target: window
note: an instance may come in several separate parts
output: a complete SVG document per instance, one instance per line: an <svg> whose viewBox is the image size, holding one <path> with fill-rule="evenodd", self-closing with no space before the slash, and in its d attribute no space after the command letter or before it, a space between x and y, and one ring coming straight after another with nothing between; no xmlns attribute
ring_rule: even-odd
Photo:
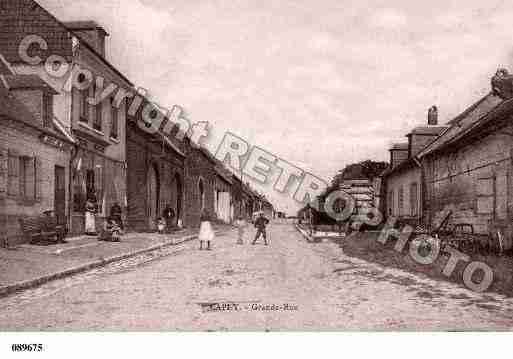
<svg viewBox="0 0 513 359"><path fill-rule="evenodd" d="M19 193L19 160L16 152L9 149L8 158L8 195L13 196L17 196Z"/></svg>
<svg viewBox="0 0 513 359"><path fill-rule="evenodd" d="M87 90L83 90L79 92L80 100L80 115L79 120L83 122L88 123L89 121L89 105L87 101L87 99L89 95L89 91Z"/></svg>
<svg viewBox="0 0 513 359"><path fill-rule="evenodd" d="M95 115L93 124L93 128L99 131L102 131L102 104L101 102L97 104L96 104L94 108L95 108ZM101 95L96 93L97 91L96 85L94 85L93 88L93 96L97 96L99 97Z"/></svg>
<svg viewBox="0 0 513 359"><path fill-rule="evenodd" d="M110 137L114 139L118 139L118 122L119 110L116 106L114 99L111 99L111 124Z"/></svg>
<svg viewBox="0 0 513 359"><path fill-rule="evenodd" d="M43 126L47 128L51 128L53 124L53 96L49 94L44 94L43 97Z"/></svg>
<svg viewBox="0 0 513 359"><path fill-rule="evenodd" d="M8 156L8 195L21 199L34 200L38 199L40 192L40 180L41 164L40 159L26 156L20 156L14 151L10 150Z"/></svg>
<svg viewBox="0 0 513 359"><path fill-rule="evenodd" d="M493 174L489 174L477 179L476 185L477 203L477 214L493 214L495 206L495 178Z"/></svg>
<svg viewBox="0 0 513 359"><path fill-rule="evenodd" d="M419 215L418 190L418 184L413 182L410 186L410 216L415 217Z"/></svg>
<svg viewBox="0 0 513 359"><path fill-rule="evenodd" d="M36 183L35 172L35 163L34 158L23 156L19 158L19 197L27 199L35 199L36 188L35 187Z"/></svg>

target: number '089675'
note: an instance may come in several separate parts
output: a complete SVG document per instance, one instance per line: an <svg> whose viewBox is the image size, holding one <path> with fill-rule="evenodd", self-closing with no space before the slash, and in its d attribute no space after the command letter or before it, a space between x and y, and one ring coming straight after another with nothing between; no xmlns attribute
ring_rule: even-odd
<svg viewBox="0 0 513 359"><path fill-rule="evenodd" d="M11 348L13 352L42 352L43 350L43 345L41 344L12 344Z"/></svg>

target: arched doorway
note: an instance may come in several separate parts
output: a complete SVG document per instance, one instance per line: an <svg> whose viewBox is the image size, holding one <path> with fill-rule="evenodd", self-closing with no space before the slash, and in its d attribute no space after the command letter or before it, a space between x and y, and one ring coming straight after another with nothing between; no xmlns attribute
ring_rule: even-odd
<svg viewBox="0 0 513 359"><path fill-rule="evenodd" d="M148 175L148 212L149 228L152 229L156 228L156 221L159 216L160 203L160 182L158 170L155 164L151 164Z"/></svg>
<svg viewBox="0 0 513 359"><path fill-rule="evenodd" d="M183 190L182 183L180 175L177 172L174 177L174 190L176 194L176 201L175 205L176 215L176 220L182 219L183 220L181 217L182 213L183 199Z"/></svg>

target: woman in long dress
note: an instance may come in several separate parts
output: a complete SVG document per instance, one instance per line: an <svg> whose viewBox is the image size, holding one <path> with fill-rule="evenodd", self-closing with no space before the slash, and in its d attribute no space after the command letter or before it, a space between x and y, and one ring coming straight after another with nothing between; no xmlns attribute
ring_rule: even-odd
<svg viewBox="0 0 513 359"><path fill-rule="evenodd" d="M200 248L198 249L202 250L203 248L203 242L207 242L207 245L206 250L211 250L211 243L214 239L215 235L211 224L211 220L210 217L206 211L204 210L200 218L200 229L198 239L199 237L200 244Z"/></svg>

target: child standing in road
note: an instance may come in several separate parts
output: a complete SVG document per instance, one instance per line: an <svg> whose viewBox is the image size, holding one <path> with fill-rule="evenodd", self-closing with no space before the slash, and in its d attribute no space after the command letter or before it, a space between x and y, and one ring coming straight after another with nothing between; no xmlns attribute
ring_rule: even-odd
<svg viewBox="0 0 513 359"><path fill-rule="evenodd" d="M207 210L204 210L201 215L200 222L201 220L199 235L198 237L200 242L200 248L198 249L202 250L203 248L203 242L207 242L207 246L206 250L211 250L211 243L214 239L215 235L210 221L210 217L206 211Z"/></svg>
<svg viewBox="0 0 513 359"><path fill-rule="evenodd" d="M241 244L242 246L243 242L244 229L246 226L246 222L241 215L240 215L236 221L236 226L238 230L238 237L237 244Z"/></svg>

